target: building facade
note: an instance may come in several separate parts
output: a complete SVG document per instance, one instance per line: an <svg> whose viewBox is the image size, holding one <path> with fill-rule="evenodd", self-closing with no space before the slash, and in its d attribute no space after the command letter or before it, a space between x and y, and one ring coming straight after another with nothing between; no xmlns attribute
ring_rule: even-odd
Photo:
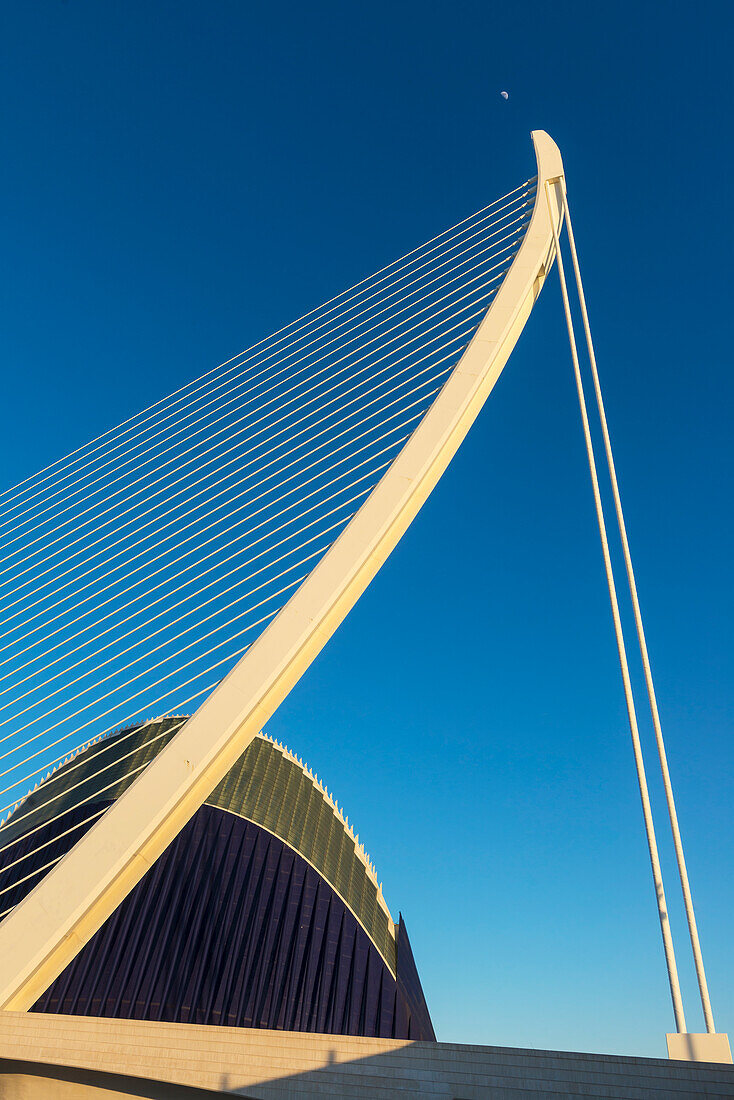
<svg viewBox="0 0 734 1100"><path fill-rule="evenodd" d="M36 1012L433 1041L435 1035L402 917L393 922L372 865L336 803L302 762L284 747L259 734L156 863L34 1006ZM0 871L0 886L9 905L17 904L40 878L48 864L71 848L105 808L118 798L183 723L182 716L157 719L100 741L64 763L12 811Z"/></svg>

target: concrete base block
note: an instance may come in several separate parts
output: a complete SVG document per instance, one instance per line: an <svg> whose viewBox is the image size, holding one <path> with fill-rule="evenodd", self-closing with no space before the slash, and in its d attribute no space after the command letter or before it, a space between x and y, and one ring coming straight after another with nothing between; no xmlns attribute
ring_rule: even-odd
<svg viewBox="0 0 734 1100"><path fill-rule="evenodd" d="M202 1025L2 1011L0 1015L0 1100L215 1100L328 1100L588 1100L702 1100L734 1100L734 1066L692 1060L702 1055L686 1046L686 1061L649 1058L318 1034ZM672 1036L681 1040L726 1040L725 1036ZM704 1058L721 1056L711 1052L709 1041Z"/></svg>
<svg viewBox="0 0 734 1100"><path fill-rule="evenodd" d="M668 1051L670 1059L687 1061L732 1064L732 1055L728 1035L724 1033L675 1033L666 1035Z"/></svg>

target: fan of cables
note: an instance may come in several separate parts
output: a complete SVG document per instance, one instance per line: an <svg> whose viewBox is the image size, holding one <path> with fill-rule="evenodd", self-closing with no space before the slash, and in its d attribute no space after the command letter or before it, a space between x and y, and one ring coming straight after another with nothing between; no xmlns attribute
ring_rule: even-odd
<svg viewBox="0 0 734 1100"><path fill-rule="evenodd" d="M501 284L527 227L536 191L532 179L346 291L0 496L0 917L56 862L47 827L66 811L78 752L101 741L114 741L114 777L102 743L94 753L94 783L85 768L71 831L87 828L120 776L121 740L146 717L193 712L284 605L359 508L422 418L460 357ZM130 750L130 774L146 765ZM162 737L160 724L150 722L151 738Z"/></svg>

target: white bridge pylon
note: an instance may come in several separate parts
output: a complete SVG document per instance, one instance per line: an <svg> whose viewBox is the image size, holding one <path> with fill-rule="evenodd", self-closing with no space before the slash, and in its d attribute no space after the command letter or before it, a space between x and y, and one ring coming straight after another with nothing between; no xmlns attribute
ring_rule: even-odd
<svg viewBox="0 0 734 1100"><path fill-rule="evenodd" d="M667 1037L671 1058L732 1062L727 1035L716 1034L652 677L559 151L545 132L533 132L538 175L342 293L0 496L0 974L0 1009L27 1011L111 915L225 776L332 635L407 529L457 450L506 364L555 259L557 264L618 650L677 1032ZM687 1033L592 437L560 240L565 221L568 241L706 1027L706 1034Z"/></svg>
<svg viewBox="0 0 734 1100"><path fill-rule="evenodd" d="M543 131L533 133L537 164L537 187L531 216L512 262L468 345L425 414L364 502L302 583L237 663L178 732L127 789L0 923L0 1009L27 1010L81 949L157 859L247 747L334 632L402 536L446 468L496 382L530 314L555 255L554 238L563 219L563 166L558 148Z"/></svg>

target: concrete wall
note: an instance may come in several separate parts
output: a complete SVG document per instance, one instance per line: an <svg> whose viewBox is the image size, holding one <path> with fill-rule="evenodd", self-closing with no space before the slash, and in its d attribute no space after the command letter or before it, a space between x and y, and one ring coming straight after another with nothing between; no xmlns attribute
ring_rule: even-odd
<svg viewBox="0 0 734 1100"><path fill-rule="evenodd" d="M190 1100L219 1094L270 1100L340 1097L344 1100L403 1100L425 1096L445 1100L538 1100L542 1097L599 1097L630 1100L734 1097L734 1067L633 1058L436 1043L426 1043L242 1029L5 1012L0 1014L0 1097L4 1100L109 1100L138 1096L150 1100Z"/></svg>

